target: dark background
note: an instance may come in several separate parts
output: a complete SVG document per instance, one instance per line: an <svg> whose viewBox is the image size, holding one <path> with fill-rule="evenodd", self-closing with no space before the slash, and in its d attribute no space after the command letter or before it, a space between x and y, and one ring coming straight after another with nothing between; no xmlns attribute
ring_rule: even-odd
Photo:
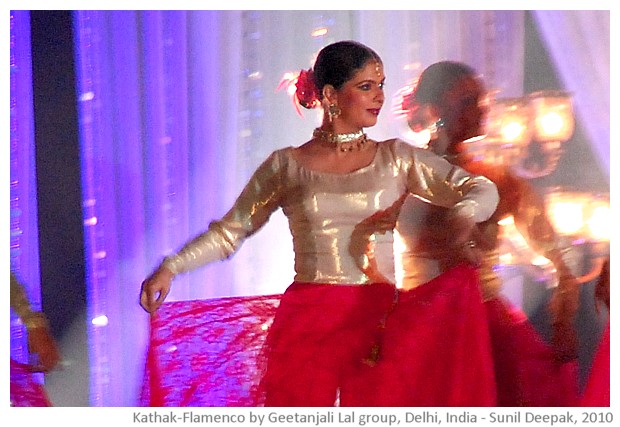
<svg viewBox="0 0 620 427"><path fill-rule="evenodd" d="M86 288L82 213L81 208L81 184L73 42L72 11L31 11L31 22L35 134L39 244L43 308L49 319L54 336L60 338L63 332L86 307Z"/></svg>

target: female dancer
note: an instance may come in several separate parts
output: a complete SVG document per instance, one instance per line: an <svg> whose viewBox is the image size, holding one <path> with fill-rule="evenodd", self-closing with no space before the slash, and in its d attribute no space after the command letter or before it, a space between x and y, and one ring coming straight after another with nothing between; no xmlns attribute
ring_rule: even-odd
<svg viewBox="0 0 620 427"><path fill-rule="evenodd" d="M466 64L452 61L442 61L431 65L423 71L413 91L403 100L403 108L407 113L409 126L415 131L432 127L430 150L472 173L486 176L497 185L500 197L498 208L488 220L478 224L475 240L483 255L479 270L485 304L488 313L498 390L498 405L503 406L574 406L577 394L576 362L572 361L576 358L576 337L572 322L577 308L579 291L577 283L562 257L563 253L546 214L542 200L526 181L513 174L507 167L500 167L472 157L466 152L467 140L481 135L483 120L487 112L484 87L476 72ZM553 348L547 346L526 319L525 315L500 297L501 280L495 269L499 264L499 221L512 214L515 224L532 248L552 261L559 274L559 284L553 297L551 306L554 316ZM443 221L444 211L440 208L430 207L422 208L414 205L415 209L403 209L399 226L406 247L403 258L404 288L411 288L429 280L454 262L444 243L452 234Z"/></svg>
<svg viewBox="0 0 620 427"><path fill-rule="evenodd" d="M12 359L10 361L10 392L11 406L52 406L45 390L42 385L33 378L33 372L49 372L60 363L60 355L56 341L51 335L46 317L42 312L33 310L29 301L24 285L20 282L15 274L11 270L10 275L10 307L15 312L26 327L29 351L38 358L38 362L33 365L22 364Z"/></svg>
<svg viewBox="0 0 620 427"><path fill-rule="evenodd" d="M391 226L406 195L414 194L447 209L446 224L456 231L449 247L462 260L473 259L474 251L468 244L474 224L487 220L496 208L498 197L495 185L484 177L472 175L427 150L416 148L400 140L375 141L367 137L363 129L375 125L384 102L384 73L382 61L372 49L353 41L341 41L322 48L312 70L302 71L297 84L297 98L304 108L324 107L323 122L306 144L274 151L256 171L229 212L221 220L212 222L207 231L192 239L176 253L166 257L156 271L142 283L141 306L154 314L166 299L174 276L231 256L245 239L261 228L276 209L281 208L288 219L295 253L295 279L282 296L263 350L265 361L253 405L306 406L356 405L375 406L395 405L464 406L494 405L495 397L488 343L485 339L486 324L477 286L476 269L461 264L423 290L404 295L393 285L394 265ZM375 387L382 378L393 378L379 393Z"/></svg>

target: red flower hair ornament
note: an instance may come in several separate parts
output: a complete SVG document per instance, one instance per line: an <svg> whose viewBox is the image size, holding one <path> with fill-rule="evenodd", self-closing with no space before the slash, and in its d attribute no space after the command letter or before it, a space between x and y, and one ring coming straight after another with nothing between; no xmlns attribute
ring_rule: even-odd
<svg viewBox="0 0 620 427"><path fill-rule="evenodd" d="M301 106L307 109L312 109L321 106L320 95L314 79L314 75L312 69L307 70L302 70L296 75L293 73L286 73L280 83L276 90L280 90L286 88L293 101L295 107L298 115L303 116L299 107Z"/></svg>

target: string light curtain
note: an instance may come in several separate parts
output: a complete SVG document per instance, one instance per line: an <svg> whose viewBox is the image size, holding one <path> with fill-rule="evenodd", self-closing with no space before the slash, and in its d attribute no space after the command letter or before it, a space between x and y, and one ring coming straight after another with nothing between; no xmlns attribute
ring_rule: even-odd
<svg viewBox="0 0 620 427"><path fill-rule="evenodd" d="M26 288L33 310L41 310L41 297L36 186L34 126L32 66L30 28L30 12L23 11L11 11L10 18L10 217L10 265ZM25 329L15 313L11 313L11 337L10 354L13 359L22 363L28 363L28 353Z"/></svg>
<svg viewBox="0 0 620 427"><path fill-rule="evenodd" d="M330 42L354 38L374 48L384 59L387 77L387 103L377 126L367 132L377 140L401 135L402 125L388 111L392 96L430 63L443 59L464 60L486 75L489 85L511 94L521 94L522 80L524 11L75 11L75 25L88 287L91 369L91 405L96 406L129 406L137 404L146 348L148 317L137 304L140 284L161 259L226 212L255 168L272 150L307 141L319 119L316 111L305 110L300 118L285 93L274 91L284 73L310 67L317 51ZM293 279L292 244L283 214L276 212L269 223L246 243L232 259L177 278L168 301L224 296L281 293Z"/></svg>

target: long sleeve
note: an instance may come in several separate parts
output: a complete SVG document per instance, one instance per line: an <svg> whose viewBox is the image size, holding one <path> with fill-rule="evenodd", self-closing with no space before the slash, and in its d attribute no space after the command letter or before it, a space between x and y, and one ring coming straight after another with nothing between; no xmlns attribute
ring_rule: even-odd
<svg viewBox="0 0 620 427"><path fill-rule="evenodd" d="M451 209L455 214L471 219L477 223L487 221L495 211L499 201L497 186L489 179L481 175L474 175L436 155L426 150L419 150L409 174L409 181L410 191L415 195L433 204Z"/></svg>
<svg viewBox="0 0 620 427"><path fill-rule="evenodd" d="M557 263L562 263L562 254L564 250L561 240L554 229L549 219L543 199L533 186L526 180L517 176L506 168L490 166L482 162L469 162L464 167L473 173L486 176L496 184L499 190L501 200L494 217L496 222L509 215L513 216L515 225L531 249Z"/></svg>
<svg viewBox="0 0 620 427"><path fill-rule="evenodd" d="M550 259L559 274L560 279L570 279L572 276L567 262L569 254L570 245L565 245L554 229L549 219L543 199L531 184L524 179L517 176L507 168L487 164L482 161L470 161L463 165L468 171L486 176L497 185L500 195L500 203L490 223L485 225L485 230L490 231L495 238L495 246L487 254L485 258L487 276L495 276L492 270L493 265L499 262L499 253L497 249L497 223L502 219L508 216L513 216L515 225L531 250ZM494 282L488 279L488 283Z"/></svg>
<svg viewBox="0 0 620 427"><path fill-rule="evenodd" d="M528 183L518 179L514 179L512 185L514 188L518 188L518 202L513 212L516 227L533 250L551 260L560 274L570 274L570 270L565 259L570 245L565 245L560 238L554 229L547 214L546 208L543 198Z"/></svg>
<svg viewBox="0 0 620 427"><path fill-rule="evenodd" d="M10 306L19 317L28 330L37 327L47 327L47 321L45 315L41 312L32 310L31 305L28 299L25 289L14 274L12 271L10 274Z"/></svg>
<svg viewBox="0 0 620 427"><path fill-rule="evenodd" d="M268 220L270 216L279 206L279 194L281 186L280 160L274 152L255 172L228 213L220 220L211 222L208 229L188 242L175 254L169 256L164 259L163 265L175 274L188 272L209 263L231 257L240 247L244 240L260 229Z"/></svg>

